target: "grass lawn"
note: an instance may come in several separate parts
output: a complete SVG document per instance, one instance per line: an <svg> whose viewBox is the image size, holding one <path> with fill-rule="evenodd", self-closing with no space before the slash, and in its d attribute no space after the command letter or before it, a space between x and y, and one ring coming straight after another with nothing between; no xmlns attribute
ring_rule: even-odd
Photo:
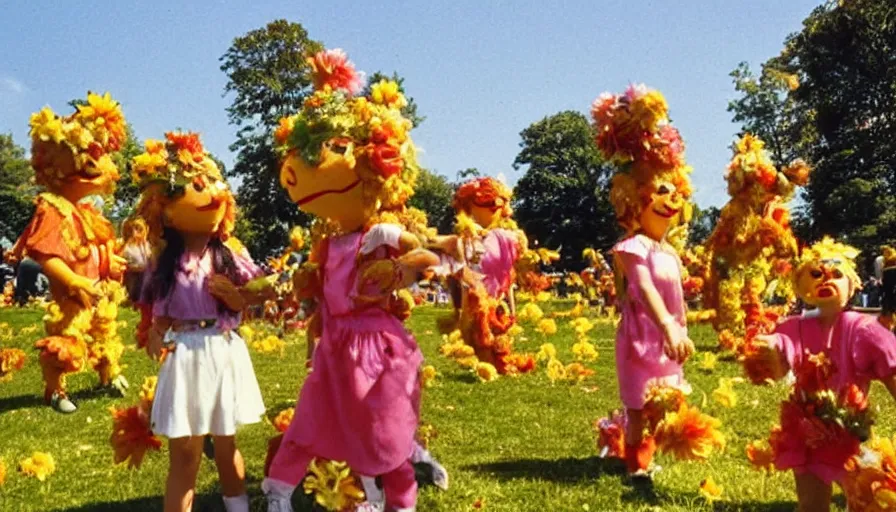
<svg viewBox="0 0 896 512"><path fill-rule="evenodd" d="M533 374L483 383L437 351L441 340L434 323L443 311L418 307L409 323L427 359L439 372L435 387L425 390L421 421L434 425L439 435L429 447L451 473L451 489L445 492L429 487L420 490L419 511L471 511L478 502L481 510L499 512L658 510L671 511L716 510L786 511L795 509L794 483L790 474L763 475L751 469L743 453L747 442L766 436L777 415L777 405L787 392L783 386L761 388L739 383L737 408L725 409L713 402L711 394L719 378L739 375L739 368L734 361L721 361L711 374L698 369L699 354L685 368L694 390L689 400L722 420L728 444L724 453L702 463L657 459L664 468L656 477L655 493L643 494L623 485L618 464L597 458L591 423L618 405L613 356L613 326L601 323L589 334L601 353L598 361L586 364L597 372L580 385L551 384L541 367ZM69 377L69 389L81 408L73 415L61 416L42 404L40 370L32 343L42 333L41 310L0 309L0 321L12 326L14 335L0 344L27 350L27 365L8 382L0 383L0 458L7 466L6 482L0 489L0 511L43 511L160 510L167 468L167 449L149 454L140 471L114 465L108 440L111 430L110 405L134 405L144 376L156 374L158 367L144 353L129 347L124 356L125 374L132 384L129 397L113 398L91 392L97 378L89 371ZM304 376L304 337L289 337L284 355L251 353L270 417L293 404ZM276 432L268 422L242 428L237 441L245 457L253 510L264 510L260 487L266 442ZM526 324L526 339L519 343L518 350L535 352L546 340L556 344L561 361L572 362L573 333L566 319L558 319L559 333L547 338ZM197 481L198 497L195 510L224 510L218 492L214 464L205 459ZM56 459L57 471L43 483L17 472L18 462L35 451L49 452ZM896 408L882 387L875 384L871 397L879 407L877 434L892 435ZM723 489L723 500L711 506L697 492L702 479L711 476ZM710 327L698 326L690 330L700 351L712 351L716 340ZM136 315L128 310L121 315L123 339L132 344ZM297 498L297 510L312 510L308 502ZM555 303L545 309L568 309L570 304Z"/></svg>

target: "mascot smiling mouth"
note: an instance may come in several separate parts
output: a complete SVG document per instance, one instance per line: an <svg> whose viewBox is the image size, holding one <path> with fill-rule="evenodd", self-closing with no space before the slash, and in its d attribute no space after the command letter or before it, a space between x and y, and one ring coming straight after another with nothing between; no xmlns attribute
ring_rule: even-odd
<svg viewBox="0 0 896 512"><path fill-rule="evenodd" d="M199 211L213 211L218 209L223 203L223 199L219 198L214 198L206 205L195 208Z"/></svg>
<svg viewBox="0 0 896 512"><path fill-rule="evenodd" d="M340 189L322 190L309 195L296 201L297 205L301 206L321 197L328 194L341 194L347 192L360 184L361 180L359 178Z"/></svg>

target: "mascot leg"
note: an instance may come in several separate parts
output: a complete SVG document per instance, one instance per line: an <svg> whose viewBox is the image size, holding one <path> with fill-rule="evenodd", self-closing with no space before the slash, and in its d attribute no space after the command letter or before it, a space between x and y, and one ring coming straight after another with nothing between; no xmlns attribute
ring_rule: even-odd
<svg viewBox="0 0 896 512"><path fill-rule="evenodd" d="M35 347L41 350L39 358L45 384L44 399L55 411L62 413L73 413L78 407L68 398L65 388L65 374L80 371L83 367L87 350L86 343L72 336L49 336L36 342Z"/></svg>

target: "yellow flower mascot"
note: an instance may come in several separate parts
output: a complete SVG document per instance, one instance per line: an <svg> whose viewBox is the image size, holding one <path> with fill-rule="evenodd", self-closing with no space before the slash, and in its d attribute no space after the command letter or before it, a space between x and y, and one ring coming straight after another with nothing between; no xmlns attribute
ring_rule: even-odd
<svg viewBox="0 0 896 512"><path fill-rule="evenodd" d="M165 352L151 404L143 404L135 416L150 417L152 433L169 437L170 466L165 495L165 511L190 510L205 436L212 435L225 505L229 512L248 511L242 458L234 443L238 426L258 422L265 409L245 342L235 333L241 319L240 314L249 303L261 303L268 282L242 246L231 237L236 215L235 200L213 159L208 155L196 133L166 133L164 141L146 140L146 152L135 157L131 165L135 180L142 190L136 213L149 225L149 239L156 252L146 272L140 300L144 314L152 319L141 324L150 356L158 357ZM126 437L125 424L117 425L112 443L121 448L116 458L120 461L128 456L126 443L115 443L116 438ZM134 435L131 450L138 454L144 449L137 442L152 443L145 435Z"/></svg>
<svg viewBox="0 0 896 512"><path fill-rule="evenodd" d="M16 261L28 256L40 263L50 282L52 301L44 318L47 337L37 341L45 386L44 398L55 410L65 413L73 412L78 408L66 395L65 374L79 371L89 364L97 371L101 385L123 392L127 384L120 372L119 360L124 348L117 333L117 306L124 300L125 292L120 282L127 263L117 254L114 227L93 205L82 201L89 196L111 193L120 175L111 157L125 140L125 123L119 104L106 95L88 94L87 103L78 106L76 113L60 118L48 106L31 116L32 162L37 184L46 189L36 197L36 213L8 256Z"/></svg>
<svg viewBox="0 0 896 512"><path fill-rule="evenodd" d="M709 273L704 296L704 307L717 310L714 326L719 333L722 349L737 351L756 334L772 332L777 319L777 313L763 304L773 299L781 299L786 303L794 300L790 277L792 262L797 254L797 243L789 224L790 213L787 203L793 196L795 188L807 184L811 169L800 159L779 170L774 166L764 148L764 142L747 133L734 146L734 155L727 169L726 179L731 200L722 208L719 221L705 245L710 257Z"/></svg>
<svg viewBox="0 0 896 512"><path fill-rule="evenodd" d="M418 170L413 144L408 135L412 123L400 113L406 100L393 81L374 83L369 96L356 96L361 81L342 50L327 50L310 57L316 88L299 113L283 120L274 137L286 149L279 180L298 207L325 220L333 229L314 244L309 261L295 275L296 292L317 297L321 338L313 356L313 369L302 387L294 417L270 463L268 476L263 484L271 511L291 511L290 495L309 469L319 467L313 459L345 462L358 474L381 477L387 510L414 510L416 503L417 486L411 461L419 415L420 384L418 372L422 357L416 343L395 313L395 292L416 281L420 272L439 261L436 255L421 248L421 237L393 222L411 225L420 222L404 206L412 192ZM340 503L321 503L333 510L346 508ZM319 492L319 502L331 493ZM316 480L308 479L307 491Z"/></svg>
<svg viewBox="0 0 896 512"><path fill-rule="evenodd" d="M826 511L830 509L833 482L845 484L851 510L871 510L863 505L872 494L859 491L860 483L848 480L856 473L847 474L848 462L860 452L860 442L869 438L873 420L867 397L872 379L881 382L896 399L896 337L872 316L849 310L848 303L861 284L854 263L859 251L827 237L802 251L792 278L798 297L814 309L801 315L788 318L776 326L772 334L759 336L746 348L745 363L748 374L755 383L782 378L791 370L796 377L791 394L781 405L779 426L774 428L769 439L772 461L778 470L794 470L800 511Z"/></svg>
<svg viewBox="0 0 896 512"><path fill-rule="evenodd" d="M636 481L649 477L648 468L656 447L682 458L702 459L723 442L717 421L688 406L683 399L690 388L683 375L683 364L695 350L686 328L686 308L682 284L681 262L676 250L667 240L667 235L688 206L686 202L691 193L690 168L684 162L684 144L678 131L669 123L666 102L661 94L642 85L634 85L621 95L604 93L593 103L592 113L596 126L598 147L607 159L617 165L618 171L612 179L610 197L620 224L626 231L625 237L612 249L617 270L620 320L616 336L616 366L620 394L626 414L615 414L599 422L601 448L608 454L624 458L630 478Z"/></svg>

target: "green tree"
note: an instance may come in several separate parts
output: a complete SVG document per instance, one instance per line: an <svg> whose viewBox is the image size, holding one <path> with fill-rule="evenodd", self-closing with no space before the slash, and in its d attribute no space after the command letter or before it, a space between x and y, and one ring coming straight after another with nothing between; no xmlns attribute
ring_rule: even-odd
<svg viewBox="0 0 896 512"><path fill-rule="evenodd" d="M301 108L303 100L312 92L312 78L306 58L323 48L321 44L310 39L305 29L299 24L280 19L237 38L220 60L221 69L229 79L224 92L233 96L232 104L227 109L230 123L237 127L236 141L229 148L237 153L233 169L227 174L240 180L237 196L245 220L252 229L242 229L243 241L256 256L261 257L269 255L288 243L288 231L293 225L306 225L310 218L298 210L278 184L279 157L274 150L272 133L281 118L296 112Z"/></svg>
<svg viewBox="0 0 896 512"><path fill-rule="evenodd" d="M565 111L537 121L521 132L521 150L513 164L516 170L525 168L525 174L516 184L514 209L518 223L527 233L531 242L544 247L556 248L562 246L562 258L559 265L564 268L581 268L581 253L587 247L607 248L614 242L619 233L608 197L610 169L603 161L595 145L593 129L581 112Z"/></svg>
<svg viewBox="0 0 896 512"><path fill-rule="evenodd" d="M704 243L712 232L719 219L721 211L718 207L712 206L704 209L694 205L692 218L689 227L689 245L698 245Z"/></svg>
<svg viewBox="0 0 896 512"><path fill-rule="evenodd" d="M30 180L33 175L29 161L25 157L25 150L14 142L11 134L0 134L0 238L5 237L13 241L21 234L33 213L33 204L31 199L36 190Z"/></svg>
<svg viewBox="0 0 896 512"><path fill-rule="evenodd" d="M456 176L457 181L459 184L471 179L481 177L481 173L477 168L473 167L474 168L468 168L461 170L457 171Z"/></svg>
<svg viewBox="0 0 896 512"><path fill-rule="evenodd" d="M120 178L116 185L115 191L110 201L105 204L106 216L116 224L119 224L133 212L140 194L140 190L137 184L133 182L131 171L131 163L133 158L144 152L144 147L135 136L131 124L126 125L126 138L119 152L114 158L120 174Z"/></svg>
<svg viewBox="0 0 896 512"><path fill-rule="evenodd" d="M439 233L447 233L451 231L454 220L454 211L452 207L452 203L455 187L443 176L421 168L414 194L409 201L410 206L418 208L427 214L429 225L438 229Z"/></svg>

